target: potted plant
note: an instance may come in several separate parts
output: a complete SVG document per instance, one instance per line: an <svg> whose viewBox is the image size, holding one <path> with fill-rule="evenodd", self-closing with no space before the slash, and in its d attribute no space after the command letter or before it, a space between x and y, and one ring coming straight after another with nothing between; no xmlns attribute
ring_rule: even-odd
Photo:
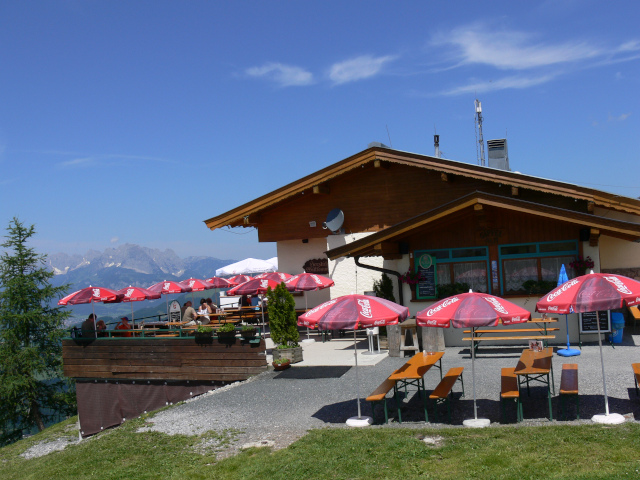
<svg viewBox="0 0 640 480"><path fill-rule="evenodd" d="M280 370L284 370L290 367L291 362L290 359L286 358L279 358L273 360L272 364L275 370L280 371Z"/></svg>
<svg viewBox="0 0 640 480"><path fill-rule="evenodd" d="M199 325L195 331L195 336L196 342L211 342L213 335L213 328L203 325Z"/></svg>
<svg viewBox="0 0 640 480"><path fill-rule="evenodd" d="M299 334L297 327L297 319L295 311L295 300L282 282L274 289L267 289L269 323L273 342L278 346L272 350L274 359L287 358L293 363L302 362L302 347L298 346Z"/></svg>
<svg viewBox="0 0 640 480"><path fill-rule="evenodd" d="M585 258L579 255L573 262L569 263L570 268L571 268L576 272L577 276L581 276L587 273L587 270L594 268L594 262L589 255Z"/></svg>
<svg viewBox="0 0 640 480"><path fill-rule="evenodd" d="M245 325L241 328L240 332L241 336L245 339L250 339L255 338L256 334L256 327L252 325Z"/></svg>
<svg viewBox="0 0 640 480"><path fill-rule="evenodd" d="M216 333L219 340L225 340L234 339L236 334L235 332L235 328L233 323L226 323L218 328Z"/></svg>

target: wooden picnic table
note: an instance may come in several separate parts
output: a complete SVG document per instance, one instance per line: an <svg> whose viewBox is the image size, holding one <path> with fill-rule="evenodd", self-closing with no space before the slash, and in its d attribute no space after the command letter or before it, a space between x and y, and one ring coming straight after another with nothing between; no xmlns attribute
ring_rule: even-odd
<svg viewBox="0 0 640 480"><path fill-rule="evenodd" d="M549 420L553 420L551 399L552 395L552 388L555 395L555 390L553 376L553 363L552 365L553 350L550 346L538 352L529 349L524 349L513 373L518 376L518 388L526 382L528 395L530 393L529 388L529 383L536 381L546 385L547 387L549 410Z"/></svg>
<svg viewBox="0 0 640 480"><path fill-rule="evenodd" d="M498 341L515 340L543 340L546 348L548 339L555 339L555 335L549 335L549 332L559 331L558 327L548 327L547 325L559 321L554 317L548 317L544 318L538 318L532 319L527 322L519 324L527 328L476 328L462 331L466 334L471 333L471 337L462 338L463 341L472 341L476 354L480 343L475 342L494 340ZM496 336L495 334L509 334Z"/></svg>
<svg viewBox="0 0 640 480"><path fill-rule="evenodd" d="M408 386L416 386L420 395L422 396L426 421L428 422L428 417L426 396L426 392L424 384L424 375L434 366L440 370L440 376L442 381L442 374L441 359L445 352L436 352L429 354L423 352L419 352L412 357L400 368L394 371L388 378L388 380L395 382L394 389L394 394L398 411L399 422L402 422L401 417L400 404L398 396L398 390L404 386L406 394Z"/></svg>

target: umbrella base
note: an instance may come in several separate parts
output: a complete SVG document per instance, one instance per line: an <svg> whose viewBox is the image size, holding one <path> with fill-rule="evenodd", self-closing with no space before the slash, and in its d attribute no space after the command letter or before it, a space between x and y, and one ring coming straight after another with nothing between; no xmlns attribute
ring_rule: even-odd
<svg viewBox="0 0 640 480"><path fill-rule="evenodd" d="M565 349L559 349L555 352L559 355L565 357L573 356L577 356L581 354L581 351L577 349L567 348L563 348Z"/></svg>
<svg viewBox="0 0 640 480"><path fill-rule="evenodd" d="M312 338L308 338L303 340L299 343L314 343L316 340Z"/></svg>
<svg viewBox="0 0 640 480"><path fill-rule="evenodd" d="M355 416L357 417L353 417L349 418L346 422L346 425L352 427L364 427L369 426L373 423L373 419L371 417L365 416L359 417Z"/></svg>
<svg viewBox="0 0 640 480"><path fill-rule="evenodd" d="M463 425L466 427L471 428L484 428L489 426L490 425L490 421L489 419L481 418L478 418L474 419L468 419L463 421Z"/></svg>
<svg viewBox="0 0 640 480"><path fill-rule="evenodd" d="M614 413L609 415L605 414L600 414L592 416L592 421L596 423L605 424L620 424L625 422L625 417L619 414Z"/></svg>

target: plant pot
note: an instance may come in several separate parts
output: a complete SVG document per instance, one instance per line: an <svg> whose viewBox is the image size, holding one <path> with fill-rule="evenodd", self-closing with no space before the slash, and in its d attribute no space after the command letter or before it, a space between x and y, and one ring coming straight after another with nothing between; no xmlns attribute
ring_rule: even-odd
<svg viewBox="0 0 640 480"><path fill-rule="evenodd" d="M280 363L276 363L272 362L272 364L274 368L274 370L279 371L284 370L290 367L291 363L290 361L286 361L288 362Z"/></svg>
<svg viewBox="0 0 640 480"><path fill-rule="evenodd" d="M256 337L256 329L249 331L241 331L240 333L242 337L243 338L248 340L252 339Z"/></svg>
<svg viewBox="0 0 640 480"><path fill-rule="evenodd" d="M297 347L288 348L284 349L274 348L272 351L273 359L285 358L289 359L291 363L297 363L303 361L302 349L301 345Z"/></svg>
<svg viewBox="0 0 640 480"><path fill-rule="evenodd" d="M205 333L200 332L196 332L195 335L195 342L199 344L210 343L214 342L213 341L213 335L211 332Z"/></svg>

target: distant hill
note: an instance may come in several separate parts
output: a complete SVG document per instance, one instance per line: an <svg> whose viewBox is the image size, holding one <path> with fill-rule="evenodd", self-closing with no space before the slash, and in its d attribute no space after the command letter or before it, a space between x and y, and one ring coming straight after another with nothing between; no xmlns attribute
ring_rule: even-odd
<svg viewBox="0 0 640 480"><path fill-rule="evenodd" d="M130 285L146 287L164 280L183 280L191 277L204 279L215 275L217 269L237 261L233 259L219 259L212 257L194 256L181 259L170 248L163 251L132 244L126 244L115 248L109 248L102 252L91 250L82 255L70 255L63 253L48 254L47 258L49 267L55 274L50 283L55 286L70 284L69 293L91 285L104 287L118 290ZM97 314L100 318L111 316L131 315L131 304L117 304L103 305L99 303L94 306ZM166 311L166 299L134 303L134 310L145 309L146 314L159 311ZM80 305L70 307L74 313L73 323L86 317L92 310L92 305ZM193 293L196 299L213 295L207 291ZM172 295L170 301L177 297Z"/></svg>

